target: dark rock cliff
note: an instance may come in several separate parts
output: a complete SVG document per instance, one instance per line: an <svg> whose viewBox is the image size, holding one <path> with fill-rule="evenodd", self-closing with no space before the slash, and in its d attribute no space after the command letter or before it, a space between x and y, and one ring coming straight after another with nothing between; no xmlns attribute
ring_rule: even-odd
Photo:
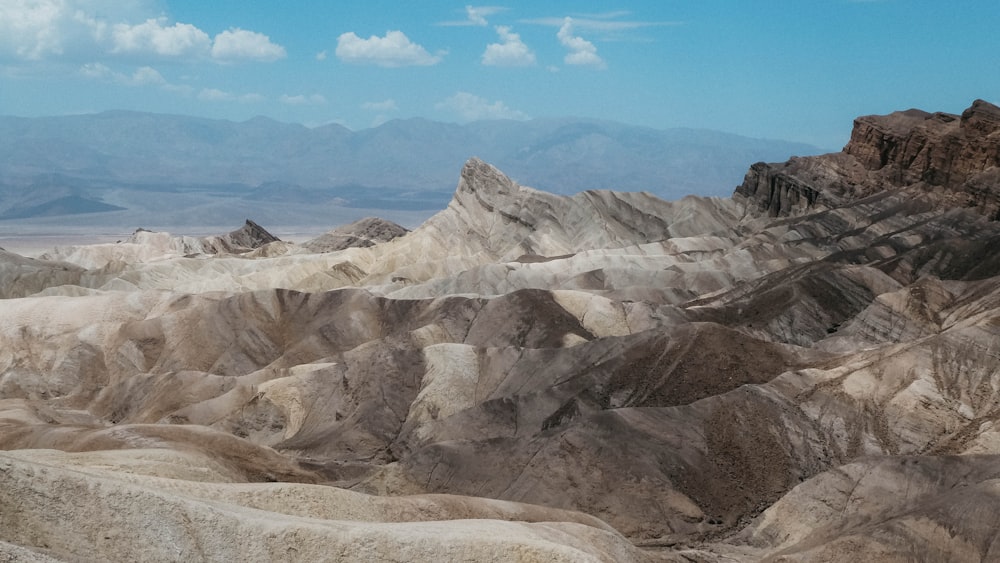
<svg viewBox="0 0 1000 563"><path fill-rule="evenodd" d="M792 174L786 173L787 165L778 165L759 162L752 165L745 178L743 183L737 189L735 194L746 197L756 204L757 209L771 216L787 214L793 209L798 210L808 208L817 202L819 198L819 193L815 188L800 181Z"/></svg>
<svg viewBox="0 0 1000 563"><path fill-rule="evenodd" d="M930 185L959 189L968 181L989 168L1000 166L1000 108L982 100L977 100L960 116L943 113L930 114L917 110L895 113L888 116L868 116L855 119L851 140L844 149L845 153L855 156L868 170L885 170L895 184L902 185L924 182Z"/></svg>
<svg viewBox="0 0 1000 563"><path fill-rule="evenodd" d="M773 216L796 214L819 204L834 206L887 189L918 187L949 205L974 208L981 213L995 219L1000 215L1000 107L977 99L961 116L939 112L933 113L913 109L882 116L865 116L856 118L850 140L841 153L804 158L795 158L780 164L755 163L733 196L745 201L748 213Z"/></svg>

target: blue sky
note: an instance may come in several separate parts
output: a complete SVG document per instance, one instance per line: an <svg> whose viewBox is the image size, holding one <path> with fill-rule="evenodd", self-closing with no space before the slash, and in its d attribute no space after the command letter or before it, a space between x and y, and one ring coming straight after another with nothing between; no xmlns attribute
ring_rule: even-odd
<svg viewBox="0 0 1000 563"><path fill-rule="evenodd" d="M444 1L330 1L258 2L225 0L0 0L0 114L24 116L64 115L118 109L185 114L242 121L258 115L314 126L334 122L358 131L391 119L417 117L453 122L493 118L592 117L660 128L683 126L721 130L749 136L808 142L836 150L846 142L854 116L911 108L961 113L977 97L1000 104L1000 1L841 0L657 0L622 2L496 2L489 5Z"/></svg>

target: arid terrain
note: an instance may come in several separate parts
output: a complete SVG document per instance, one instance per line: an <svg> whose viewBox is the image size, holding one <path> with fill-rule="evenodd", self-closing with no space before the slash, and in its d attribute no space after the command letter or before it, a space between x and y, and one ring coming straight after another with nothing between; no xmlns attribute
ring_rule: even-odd
<svg viewBox="0 0 1000 563"><path fill-rule="evenodd" d="M154 560L880 561L998 561L1000 553L1000 108L978 99L961 116L915 110L859 118L843 152L752 166L730 199L689 197L668 203L644 192L587 191L566 197L523 187L477 157L466 162L449 206L411 231L379 219L361 220L300 244L279 240L253 221L228 234L194 238L141 230L119 243L60 246L34 258L0 250L0 561Z"/></svg>

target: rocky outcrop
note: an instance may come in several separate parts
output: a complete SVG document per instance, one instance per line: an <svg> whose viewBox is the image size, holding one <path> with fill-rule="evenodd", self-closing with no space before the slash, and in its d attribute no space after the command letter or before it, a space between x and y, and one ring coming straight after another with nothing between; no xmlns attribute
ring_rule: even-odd
<svg viewBox="0 0 1000 563"><path fill-rule="evenodd" d="M844 152L855 157L869 170L882 170L893 183L900 186L923 182L929 185L959 190L974 177L988 169L1000 166L1000 108L982 100L976 100L961 116L939 112L931 113L915 110L894 113L887 116L867 116L856 119L849 143L844 147Z"/></svg>
<svg viewBox="0 0 1000 563"><path fill-rule="evenodd" d="M339 227L303 243L302 247L311 252L320 253L333 252L350 248L363 248L390 241L406 234L408 230L397 224L380 218L368 217L343 226Z"/></svg>
<svg viewBox="0 0 1000 563"><path fill-rule="evenodd" d="M816 204L820 197L820 191L798 180L792 175L783 172L782 167L775 166L760 162L753 164L746 175L743 183L736 189L736 195L751 199L755 202L759 210L770 216L782 215L804 210Z"/></svg>
<svg viewBox="0 0 1000 563"><path fill-rule="evenodd" d="M995 219L1000 213L1000 191L995 187L1000 176L1000 107L977 99L961 116L939 112L933 113L913 109L882 116L875 115L856 118L850 140L841 153L792 160L781 164L755 163L734 193L753 213L780 216L799 213L818 205L831 207L871 195L887 188L918 188L932 195L944 205L975 208L980 213Z"/></svg>

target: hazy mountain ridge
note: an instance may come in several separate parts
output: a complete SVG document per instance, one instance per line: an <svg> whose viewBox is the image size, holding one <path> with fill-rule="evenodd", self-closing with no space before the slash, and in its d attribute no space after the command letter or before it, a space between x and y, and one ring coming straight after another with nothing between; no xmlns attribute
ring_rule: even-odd
<svg viewBox="0 0 1000 563"><path fill-rule="evenodd" d="M322 203L339 197L346 206L375 208L395 204L430 210L446 204L455 172L470 155L477 155L501 167L522 184L560 194L595 188L650 192L670 200L691 193L706 195L727 195L750 162L819 153L815 147L794 143L750 139L723 133L683 129L659 130L591 120L482 121L460 126L421 119L393 120L375 128L354 132L335 124L312 128L257 118L241 123L190 117L115 111L91 115L42 118L0 117L0 182L18 190L33 184L36 191L44 191L55 173L92 200L103 201L108 189L148 189L162 185L189 192L225 192L217 195L261 198L261 190L276 183L293 188L303 197ZM18 203L9 196L0 200L0 212Z"/></svg>
<svg viewBox="0 0 1000 563"><path fill-rule="evenodd" d="M1000 244L1000 223L994 220L1000 152L1000 108L979 100L961 116L909 112L858 118L848 151L751 167L733 197L661 201L648 194L593 190L566 197L525 187L478 158L465 163L449 206L410 232L376 221L359 222L302 245L273 240L253 222L219 239L194 239L142 232L119 244L65 247L34 260L0 252L4 297L0 305L0 448L15 450L0 456L0 554L42 551L58 558L125 558L136 549L165 557L234 559L293 547L309 559L321 549L335 558L368 557L634 561L988 561L1000 558L995 515L1000 509Z"/></svg>

